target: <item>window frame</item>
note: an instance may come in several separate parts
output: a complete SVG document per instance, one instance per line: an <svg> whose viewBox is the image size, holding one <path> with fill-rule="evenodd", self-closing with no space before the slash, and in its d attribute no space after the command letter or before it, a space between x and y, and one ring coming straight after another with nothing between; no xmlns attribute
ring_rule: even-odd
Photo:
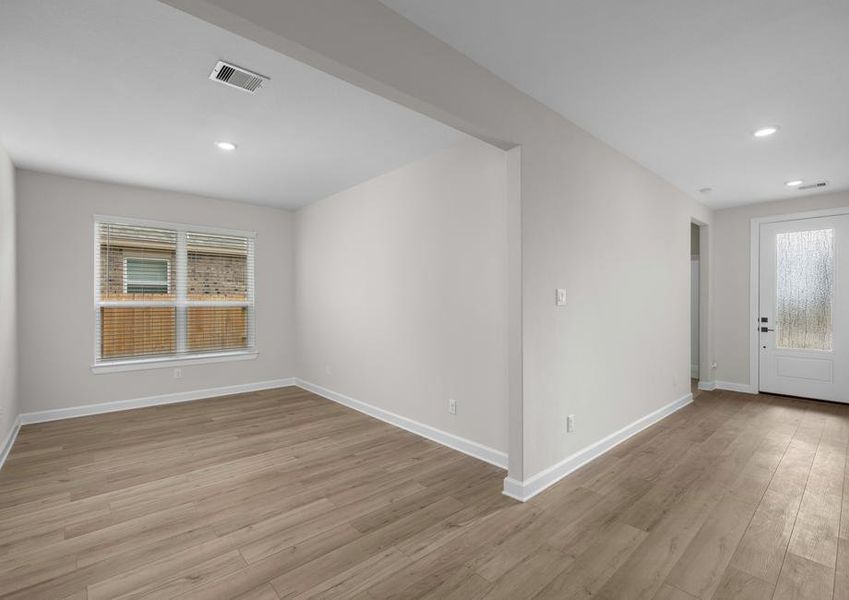
<svg viewBox="0 0 849 600"><path fill-rule="evenodd" d="M123 255L123 271L122 275L123 281L123 290L124 294L128 294L128 284L129 284L127 264L128 260L154 262L166 262L166 289L165 294L170 294L172 290L171 279L171 259L164 257L148 257L135 254ZM145 281L143 282L134 282L134 285L156 285L160 282Z"/></svg>
<svg viewBox="0 0 849 600"><path fill-rule="evenodd" d="M173 222L95 214L92 221L93 238L93 273L94 349L91 370L95 373L100 373L172 367L196 364L255 359L258 355L256 344L255 232ZM100 224L110 224L169 229L177 232L176 269L176 295L174 300L128 301L100 301L100 244L98 229ZM187 233L192 233L241 237L247 240L248 248L246 265L248 282L247 297L245 301L191 301L187 299ZM109 359L101 359L101 308L110 306L137 307L173 306L177 313L176 333L177 352L168 355ZM194 306L211 308L241 306L248 308L247 345L244 349L233 349L211 352L190 352L186 350L187 318L187 309ZM167 258L154 258L168 262L168 293L171 294L171 260ZM126 291L126 269L123 278Z"/></svg>

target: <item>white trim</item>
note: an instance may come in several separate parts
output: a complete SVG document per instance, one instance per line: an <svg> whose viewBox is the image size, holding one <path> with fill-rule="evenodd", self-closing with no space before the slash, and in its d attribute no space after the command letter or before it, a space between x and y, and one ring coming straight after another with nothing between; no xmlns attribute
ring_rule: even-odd
<svg viewBox="0 0 849 600"><path fill-rule="evenodd" d="M173 301L159 301L115 300L113 301L102 301L98 303L99 307L114 308L112 307L129 308L170 307L180 306L191 307L213 308L230 307L238 307L251 308L250 302L237 300L233 301L217 301L187 300L183 302L177 303Z"/></svg>
<svg viewBox="0 0 849 600"><path fill-rule="evenodd" d="M546 489L585 464L595 459L636 434L693 402L693 395L690 393L643 417L595 443L567 457L558 463L523 481L519 481L508 477L504 481L503 494L512 498L524 502Z"/></svg>
<svg viewBox="0 0 849 600"><path fill-rule="evenodd" d="M21 425L21 416L19 415L15 420L11 429L5 439L2 446L0 446L0 468L1 470L13 446L19 432Z"/></svg>
<svg viewBox="0 0 849 600"><path fill-rule="evenodd" d="M759 390L749 384L721 381L699 381L698 385L698 389L704 391L722 390L729 391L752 394L757 394Z"/></svg>
<svg viewBox="0 0 849 600"><path fill-rule="evenodd" d="M194 355L157 357L127 360L105 361L91 365L91 371L96 374L161 368L247 360L252 360L258 358L258 351L235 351L233 352L220 352Z"/></svg>
<svg viewBox="0 0 849 600"><path fill-rule="evenodd" d="M503 452L441 430L397 414L306 381L296 378L295 385L327 399L428 439L503 469L507 469L507 454Z"/></svg>
<svg viewBox="0 0 849 600"><path fill-rule="evenodd" d="M759 295L760 233L761 224L808 219L849 214L849 206L828 209L775 215L752 218L750 224L750 322L750 349L749 366L750 374L749 383L746 390L734 390L749 393L757 393L759 389L759 364L760 360L759 345ZM728 383L732 386L742 386L743 384Z"/></svg>
<svg viewBox="0 0 849 600"><path fill-rule="evenodd" d="M146 227L155 227L169 229L180 229L188 231L192 233L201 233L223 235L237 237L256 238L256 232L216 227L198 225L191 223L168 222L162 221L129 217L99 214L94 214L93 219L95 223L102 221L122 225L128 225Z"/></svg>
<svg viewBox="0 0 849 600"><path fill-rule="evenodd" d="M759 273L760 257L760 227L761 219L752 218L750 226L750 288L749 292L750 314L749 326L750 330L749 368L750 372L749 383L755 390L759 390L759 329L759 289L760 277Z"/></svg>
<svg viewBox="0 0 849 600"><path fill-rule="evenodd" d="M92 277L94 285L92 302L94 307L94 325L93 356L95 361L100 357L102 324L101 321L101 310L97 303L101 296L101 291L100 287L101 279L101 252L97 219L93 219L93 253L94 261L92 273Z"/></svg>
<svg viewBox="0 0 849 600"><path fill-rule="evenodd" d="M749 384L745 384L732 382L716 381L715 386L716 389L752 394L758 394L757 388L755 388Z"/></svg>
<svg viewBox="0 0 849 600"><path fill-rule="evenodd" d="M177 356L187 351L187 311L185 304L187 299L188 271L187 235L185 230L179 230L177 233L176 256L177 265L176 282L176 299L177 303L174 310L176 331L175 346Z"/></svg>
<svg viewBox="0 0 849 600"><path fill-rule="evenodd" d="M139 398L42 411L21 414L19 418L22 425L45 422L147 407L177 403L268 389L293 386L295 382L295 378L284 378L274 380L173 393Z"/></svg>

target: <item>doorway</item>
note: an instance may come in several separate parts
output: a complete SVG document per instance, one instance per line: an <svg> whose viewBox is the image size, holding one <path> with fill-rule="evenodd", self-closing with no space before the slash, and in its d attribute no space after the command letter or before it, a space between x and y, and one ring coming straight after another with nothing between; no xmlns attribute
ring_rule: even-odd
<svg viewBox="0 0 849 600"><path fill-rule="evenodd" d="M779 220L763 220L757 224L757 242L758 267L756 278L757 310L755 332L757 343L757 389L764 392L849 403L849 213L838 214L816 214ZM757 244L753 238L753 254Z"/></svg>
<svg viewBox="0 0 849 600"><path fill-rule="evenodd" d="M700 227L695 223L691 223L690 232L690 276L691 280L690 293L690 376L693 383L692 389L696 390L700 374L700 312Z"/></svg>

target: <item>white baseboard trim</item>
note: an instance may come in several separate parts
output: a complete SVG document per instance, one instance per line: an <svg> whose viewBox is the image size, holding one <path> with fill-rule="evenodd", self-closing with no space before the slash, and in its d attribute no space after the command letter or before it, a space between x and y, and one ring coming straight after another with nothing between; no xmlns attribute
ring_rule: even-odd
<svg viewBox="0 0 849 600"><path fill-rule="evenodd" d="M503 469L507 469L507 454L497 450L394 413L312 383L297 378L295 385L330 400L363 413L395 426L413 433Z"/></svg>
<svg viewBox="0 0 849 600"><path fill-rule="evenodd" d="M759 392L754 389L751 385L731 382L716 381L716 388L723 390L752 394L756 394Z"/></svg>
<svg viewBox="0 0 849 600"><path fill-rule="evenodd" d="M721 390L732 391L751 394L756 394L759 392L748 384L743 384L731 382L719 381L711 381L709 382L703 381L698 382L698 389L705 391Z"/></svg>
<svg viewBox="0 0 849 600"><path fill-rule="evenodd" d="M295 385L295 378L285 378L272 380L167 394L95 404L26 413L20 415L20 424L24 425L133 409L161 405L191 401L240 393L291 386Z"/></svg>
<svg viewBox="0 0 849 600"><path fill-rule="evenodd" d="M11 429L0 447L0 468L1 470L13 446L21 426L21 418L19 415L15 420Z"/></svg>
<svg viewBox="0 0 849 600"><path fill-rule="evenodd" d="M595 443L567 457L558 463L523 481L519 481L509 477L504 480L503 494L512 498L524 502L546 489L588 462L597 458L634 435L693 402L693 395L690 393L643 417Z"/></svg>

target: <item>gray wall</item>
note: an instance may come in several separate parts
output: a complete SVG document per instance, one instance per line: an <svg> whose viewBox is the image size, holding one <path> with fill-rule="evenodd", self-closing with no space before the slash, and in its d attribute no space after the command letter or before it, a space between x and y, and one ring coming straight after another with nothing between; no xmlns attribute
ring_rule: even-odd
<svg viewBox="0 0 849 600"><path fill-rule="evenodd" d="M298 376L308 381L502 452L507 452L507 302L506 153L472 138L455 146L303 208L296 216L296 311ZM457 415L448 414L448 397L458 401Z"/></svg>
<svg viewBox="0 0 849 600"><path fill-rule="evenodd" d="M715 358L717 362L716 381L749 385L750 285L750 228L751 218L802 212L826 208L849 207L849 192L815 195L794 199L770 202L716 211L714 215L714 239L718 241L714 253L714 338Z"/></svg>
<svg viewBox="0 0 849 600"><path fill-rule="evenodd" d="M19 399L17 369L17 336L16 305L17 297L16 260L16 197L15 193L14 168L4 149L0 146L0 453L3 449L3 443L10 432L19 413Z"/></svg>
<svg viewBox="0 0 849 600"><path fill-rule="evenodd" d="M183 10L375 92L504 148L521 146L521 218L522 292L521 315L522 342L521 395L510 395L510 426L523 429L519 435L510 434L510 478L523 481L689 393L690 218L709 224L711 212L676 188L374 0L310 2L245 2L241 0L164 0ZM567 288L568 306L555 307L554 290L559 287ZM565 418L576 414L576 431L565 434Z"/></svg>
<svg viewBox="0 0 849 600"><path fill-rule="evenodd" d="M294 376L294 330L292 322L292 215L287 211L163 191L76 179L24 170L17 170L18 211L19 327L24 334L20 336L20 393L22 413L273 380ZM101 214L256 231L256 255L257 359L182 367L183 378L174 380L172 368L92 374L94 342L93 271L93 215Z"/></svg>

